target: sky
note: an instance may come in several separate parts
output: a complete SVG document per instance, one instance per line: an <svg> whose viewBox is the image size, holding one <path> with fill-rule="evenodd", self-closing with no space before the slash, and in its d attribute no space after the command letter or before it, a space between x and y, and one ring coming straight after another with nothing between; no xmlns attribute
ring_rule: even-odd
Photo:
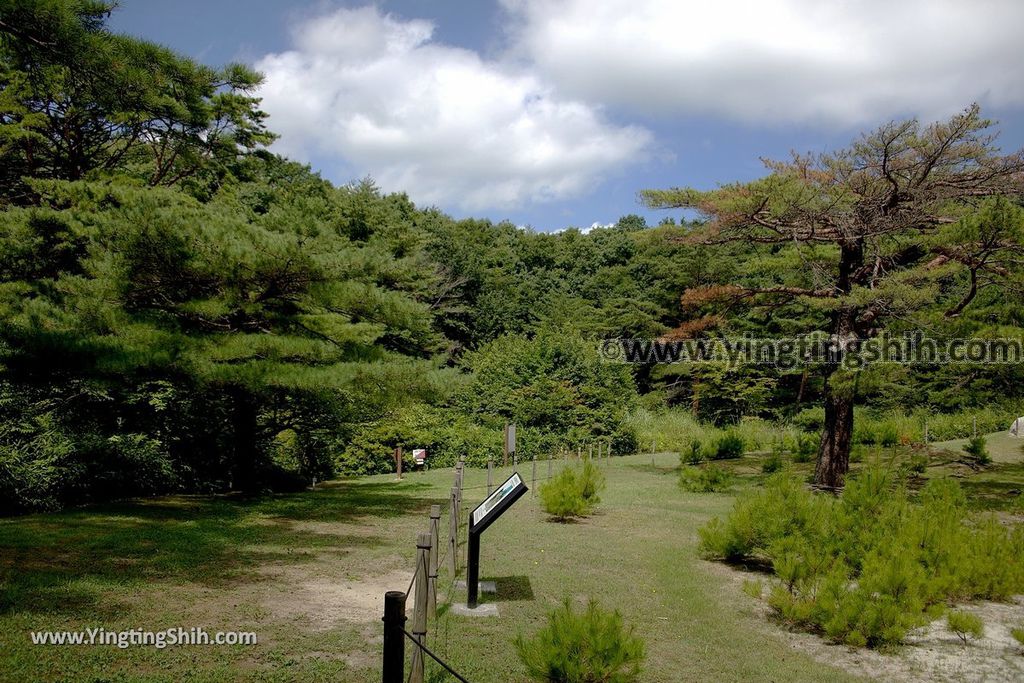
<svg viewBox="0 0 1024 683"><path fill-rule="evenodd" d="M1024 3L1019 0L715 0L382 0L378 2L249 0L123 0L109 23L112 29L161 43L212 66L245 61L266 75L260 92L271 130L281 135L271 149L308 164L337 185L370 176L384 191L406 192L418 206L435 206L454 216L506 220L541 231L609 224L634 212L654 224L673 213L644 209L635 199L640 189L688 186L704 189L763 176L762 158L784 159L792 152L824 152L839 149L887 121L915 116L924 122L946 118L976 101L997 124L1000 145L1007 154L1024 146Z"/></svg>

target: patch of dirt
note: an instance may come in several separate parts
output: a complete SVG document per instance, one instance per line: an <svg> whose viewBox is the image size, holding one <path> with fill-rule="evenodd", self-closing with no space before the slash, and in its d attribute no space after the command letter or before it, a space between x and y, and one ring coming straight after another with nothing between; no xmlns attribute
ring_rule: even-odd
<svg viewBox="0 0 1024 683"><path fill-rule="evenodd" d="M782 634L794 650L853 674L875 680L896 681L930 681L946 683L1009 683L1024 681L1024 648L1011 636L1010 629L1024 626L1024 596L1018 596L1010 603L979 602L956 608L979 616L984 624L984 637L965 644L947 628L945 617L910 633L902 646L890 654L867 649L831 644L816 635L802 632L791 632L771 620L771 611L765 599L757 600L744 594L740 597L747 601L755 615L764 622L765 628ZM766 574L735 569L716 563L707 563L714 574L728 578L739 592L744 581L761 580L767 589L769 582Z"/></svg>
<svg viewBox="0 0 1024 683"><path fill-rule="evenodd" d="M385 592L392 590L405 590L413 576L411 571L397 570L356 580L326 575L310 570L310 566L276 567L263 570L272 580L272 590L262 595L261 606L266 612L284 620L301 622L312 630L328 630L343 622L358 622L379 621L383 613L383 597Z"/></svg>

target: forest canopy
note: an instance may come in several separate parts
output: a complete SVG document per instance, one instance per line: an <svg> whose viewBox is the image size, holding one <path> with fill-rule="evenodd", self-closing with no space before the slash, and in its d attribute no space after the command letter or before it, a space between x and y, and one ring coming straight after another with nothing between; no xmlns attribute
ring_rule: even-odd
<svg viewBox="0 0 1024 683"><path fill-rule="evenodd" d="M210 68L155 44L106 29L111 3L92 0L11 0L0 9L0 513L166 491L262 490L303 486L313 477L387 471L395 447L427 447L440 465L463 455L480 462L500 454L503 423L520 424L523 453L545 454L602 437L621 453L637 448L630 412L679 406L705 420L725 424L749 416L789 420L830 392L829 378L764 366L721 368L610 364L598 356L600 339L823 329L822 313L799 297L765 306L736 301L723 312L712 299L691 296L721 283L742 283L753 291L784 285L803 257L824 277L838 274L837 245L735 238L713 245L697 236L735 226L725 219L749 208L750 195L740 185L702 196L648 193L649 203L670 207L699 205L709 223L667 220L656 227L631 214L610 227L543 233L485 220L456 220L433 208L416 207L404 194L384 193L368 178L337 187L309 168L266 150L273 138L254 94L261 76L242 64ZM867 406L950 411L1020 399L1024 373L1019 366L933 367L866 370L851 401ZM1019 298L987 283L1005 273L975 266L971 254L949 253L941 270L919 276L953 302L943 309L903 307L959 336L1024 327ZM983 243L994 220L1017 231L1003 238L1020 244L1019 196L1000 204L964 203L955 221L928 235L905 267L919 266L935 240ZM783 219L804 190L793 174L777 170L753 189L778 198L771 219ZM882 293L894 299L919 283L896 279ZM885 246L884 259L911 258Z"/></svg>

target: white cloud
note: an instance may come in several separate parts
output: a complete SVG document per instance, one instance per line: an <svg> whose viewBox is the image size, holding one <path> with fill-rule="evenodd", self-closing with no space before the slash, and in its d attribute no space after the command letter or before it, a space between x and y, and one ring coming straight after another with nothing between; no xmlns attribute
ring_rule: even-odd
<svg viewBox="0 0 1024 683"><path fill-rule="evenodd" d="M598 107L563 97L535 75L432 40L433 24L422 20L404 21L368 6L361 9L341 9L298 25L294 30L292 51L264 56L255 66L267 76L261 92L270 127L281 135L274 149L299 159L339 157L359 175L370 174L385 190L406 191L418 203L460 207L467 210L503 208L585 194L609 171L644 158L652 136L639 126L615 126L604 119Z"/></svg>
<svg viewBox="0 0 1024 683"><path fill-rule="evenodd" d="M601 0L502 0L512 21L511 36L519 56L568 96L623 106L642 113L704 113L746 121L873 124L887 117L911 113L927 118L944 116L976 100L994 106L1024 105L1024 41L1019 37L1024 21L1024 2L1017 0L849 0L841 2L816 0Z"/></svg>

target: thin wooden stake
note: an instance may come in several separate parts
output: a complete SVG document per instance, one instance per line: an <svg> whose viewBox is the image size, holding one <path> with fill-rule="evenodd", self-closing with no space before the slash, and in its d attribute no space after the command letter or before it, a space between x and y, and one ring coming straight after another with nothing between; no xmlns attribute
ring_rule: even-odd
<svg viewBox="0 0 1024 683"><path fill-rule="evenodd" d="M449 528L448 551L448 568L453 582L458 572L457 553L458 519L457 514L457 488L453 486L450 492L449 509Z"/></svg>
<svg viewBox="0 0 1024 683"><path fill-rule="evenodd" d="M531 494L535 496L536 482L537 467L536 464L536 458L535 454L532 458L532 469L531 490Z"/></svg>
<svg viewBox="0 0 1024 683"><path fill-rule="evenodd" d="M509 430L509 425L506 421L504 428L503 458L503 467L508 466L509 446L509 440L508 436Z"/></svg>
<svg viewBox="0 0 1024 683"><path fill-rule="evenodd" d="M439 535L440 505L434 504L430 510L430 542L431 544L429 558L428 589L428 615L432 618L436 618L436 610L438 567Z"/></svg>
<svg viewBox="0 0 1024 683"><path fill-rule="evenodd" d="M403 458L401 445L400 447L396 447L394 454L396 465L397 476L400 481L402 478L402 470Z"/></svg>
<svg viewBox="0 0 1024 683"><path fill-rule="evenodd" d="M487 493L489 496L492 491L493 487L493 460L489 458L487 465Z"/></svg>
<svg viewBox="0 0 1024 683"><path fill-rule="evenodd" d="M430 532L418 534L417 543L417 572L415 576L415 596L412 635L420 645L426 645L428 593L427 587L430 546ZM412 683L424 683L425 658L421 649L417 647L413 652L411 678Z"/></svg>

